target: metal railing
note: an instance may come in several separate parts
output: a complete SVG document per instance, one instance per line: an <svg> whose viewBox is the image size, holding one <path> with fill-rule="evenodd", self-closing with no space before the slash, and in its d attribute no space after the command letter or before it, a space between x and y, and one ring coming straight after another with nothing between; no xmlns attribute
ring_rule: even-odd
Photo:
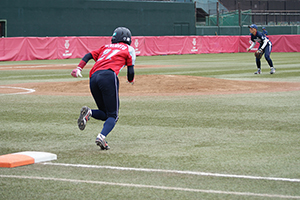
<svg viewBox="0 0 300 200"><path fill-rule="evenodd" d="M252 19L252 23L263 25L300 25L300 11L298 10L254 10L250 13L245 13L245 15L250 15Z"/></svg>

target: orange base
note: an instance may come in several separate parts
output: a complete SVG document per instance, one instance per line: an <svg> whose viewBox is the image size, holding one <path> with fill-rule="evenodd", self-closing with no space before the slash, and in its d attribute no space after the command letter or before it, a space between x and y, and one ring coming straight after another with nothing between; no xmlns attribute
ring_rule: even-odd
<svg viewBox="0 0 300 200"><path fill-rule="evenodd" d="M25 165L34 164L35 162L34 158L31 157L26 155L18 154L8 154L6 155L1 155L0 158L0 167L5 168L11 168Z"/></svg>

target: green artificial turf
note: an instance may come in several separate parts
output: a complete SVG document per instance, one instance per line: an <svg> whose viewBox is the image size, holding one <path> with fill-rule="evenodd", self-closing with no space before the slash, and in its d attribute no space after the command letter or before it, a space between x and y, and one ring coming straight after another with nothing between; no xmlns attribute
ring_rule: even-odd
<svg viewBox="0 0 300 200"><path fill-rule="evenodd" d="M25 151L38 151L56 153L58 159L48 164L36 164L13 168L0 168L0 199L239 199L300 198L300 146L300 91L276 92L240 94L185 96L121 96L120 118L113 131L108 135L107 140L111 148L109 151L100 151L94 142L97 135L102 129L103 122L91 119L83 132L78 129L77 124L80 108L84 105L97 108L91 96L6 95L0 93L0 118L1 122L0 137L0 155ZM151 74L193 75L235 80L300 82L300 53L272 53L272 59L277 69L276 74L270 76L266 61L262 60L263 75L257 76L253 74L255 70L254 56L246 53L230 54L175 55L165 56L137 57L136 68L136 75ZM69 70L33 70L0 70L0 86L17 83L34 82L73 81ZM79 59L72 60L1 62L0 66L9 64L77 64ZM169 65L166 67L146 68L147 65ZM88 70L83 70L83 80L88 79ZM76 166L50 165L55 164L71 164ZM119 76L126 76L124 68Z"/></svg>

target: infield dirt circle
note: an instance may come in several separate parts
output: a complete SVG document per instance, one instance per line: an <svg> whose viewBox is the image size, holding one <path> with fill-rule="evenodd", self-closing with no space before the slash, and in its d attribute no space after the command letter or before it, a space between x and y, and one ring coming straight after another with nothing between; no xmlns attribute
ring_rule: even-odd
<svg viewBox="0 0 300 200"><path fill-rule="evenodd" d="M280 82L246 81L228 80L195 76L171 75L135 75L135 83L132 85L126 83L126 77L123 76L119 77L120 83L120 96L159 96L164 95L168 96L189 95L228 94L243 93L278 92L300 90L300 83L290 82ZM79 78L75 79L70 75L70 82L47 82L25 83L20 84L6 85L8 87L0 87L0 94L17 93L23 91L20 88L32 89L36 91L29 94L38 95L63 95L86 96L90 95L89 84L89 80L83 80ZM74 66L74 65L14 65L1 65L0 70L7 70L58 69L70 69L70 74ZM152 66L135 66L135 68L149 68ZM88 64L84 70L88 70L92 67ZM153 66L156 67L171 67L169 66Z"/></svg>

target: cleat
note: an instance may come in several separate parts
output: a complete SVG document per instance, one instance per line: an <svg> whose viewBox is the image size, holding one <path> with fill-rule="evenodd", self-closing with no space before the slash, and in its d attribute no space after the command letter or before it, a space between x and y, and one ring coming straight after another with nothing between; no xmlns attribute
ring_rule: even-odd
<svg viewBox="0 0 300 200"><path fill-rule="evenodd" d="M80 115L77 122L78 124L78 126L80 130L84 130L87 122L90 118L92 114L92 113L91 109L86 106L82 107L82 108L80 112Z"/></svg>
<svg viewBox="0 0 300 200"><path fill-rule="evenodd" d="M262 73L261 70L262 69L258 69L254 74L261 74Z"/></svg>
<svg viewBox="0 0 300 200"><path fill-rule="evenodd" d="M270 73L270 74L274 74L275 73L275 69L276 68L272 67Z"/></svg>
<svg viewBox="0 0 300 200"><path fill-rule="evenodd" d="M97 137L95 142L97 146L98 145L101 149L102 150L109 150L110 148L107 143L104 136L99 133Z"/></svg>

